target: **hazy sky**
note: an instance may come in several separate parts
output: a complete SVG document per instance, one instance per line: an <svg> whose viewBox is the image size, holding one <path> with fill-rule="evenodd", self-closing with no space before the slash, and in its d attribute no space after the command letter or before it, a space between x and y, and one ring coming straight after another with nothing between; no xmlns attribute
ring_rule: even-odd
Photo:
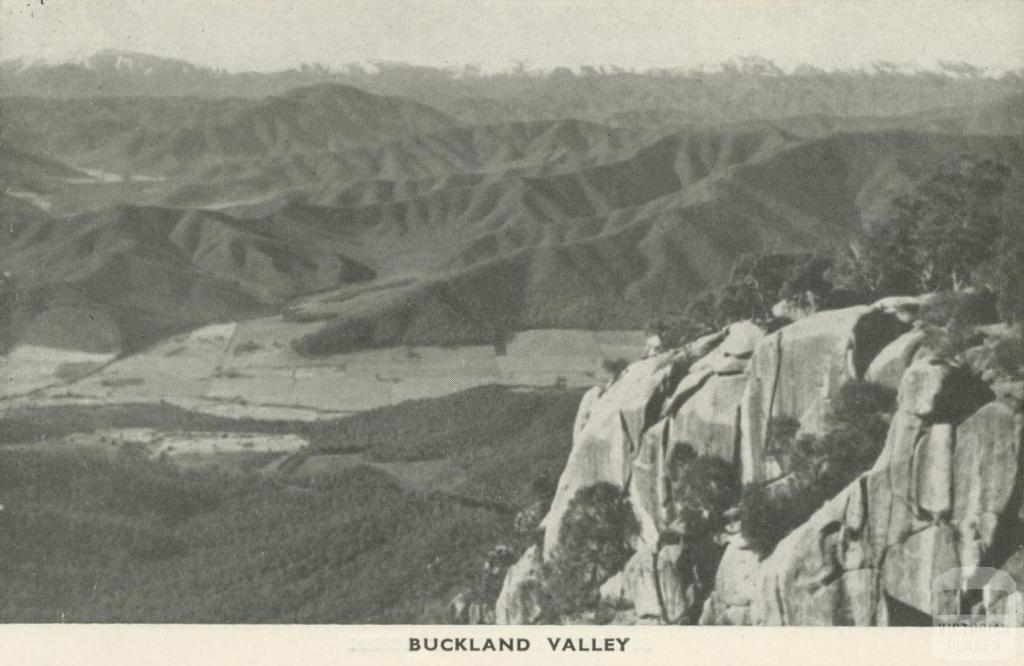
<svg viewBox="0 0 1024 666"><path fill-rule="evenodd" d="M353 62L396 60L437 66L475 64L491 70L507 68L519 60L531 68L610 64L631 68L690 66L754 54L770 57L786 68L802 62L827 68L856 67L878 59L932 67L938 60L965 60L997 72L1024 66L1024 3L1019 0L811 0L690 2L686 0L221 0L0 0L0 56L67 60L107 48L142 51L230 69L273 70L313 61L335 66Z"/></svg>

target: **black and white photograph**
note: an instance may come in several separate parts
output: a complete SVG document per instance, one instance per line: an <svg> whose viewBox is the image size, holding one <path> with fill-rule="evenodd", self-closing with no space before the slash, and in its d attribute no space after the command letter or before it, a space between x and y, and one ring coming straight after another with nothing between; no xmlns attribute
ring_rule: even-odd
<svg viewBox="0 0 1024 666"><path fill-rule="evenodd" d="M939 648L942 628L1012 629L1024 621L1024 1L997 0L823 1L512 0L0 0L0 624L291 625L445 625L444 637L413 626L401 646L431 664L448 651L627 652L637 625L776 627L931 627L939 657L966 658L955 640ZM578 640L564 625L611 625L609 638ZM524 645L505 625L560 626Z"/></svg>

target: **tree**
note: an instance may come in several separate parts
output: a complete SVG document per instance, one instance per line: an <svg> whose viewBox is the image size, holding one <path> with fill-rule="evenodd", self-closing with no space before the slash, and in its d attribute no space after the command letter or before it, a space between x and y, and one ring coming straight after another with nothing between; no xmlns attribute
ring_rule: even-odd
<svg viewBox="0 0 1024 666"><path fill-rule="evenodd" d="M720 291L717 306L721 320L725 323L747 319L762 321L771 318L771 309L773 302L768 299L754 276L746 276L740 280L727 283Z"/></svg>
<svg viewBox="0 0 1024 666"><path fill-rule="evenodd" d="M1020 289L1024 281L1024 241L1018 239L1007 244L999 262L998 273L999 277L995 289L998 295L1000 314L1005 321L1011 324L1020 325L1024 324L1024 289Z"/></svg>
<svg viewBox="0 0 1024 666"><path fill-rule="evenodd" d="M917 293L913 257L912 219L894 204L895 210L889 219L869 225L862 232L837 259L835 282L854 292L864 292L874 297L895 294Z"/></svg>
<svg viewBox="0 0 1024 666"><path fill-rule="evenodd" d="M974 269L997 256L998 246L993 243L1003 232L1001 199L1006 190L1009 169L991 159L978 159L964 154L942 163L936 172L925 178L907 204L916 215L914 234L917 250L917 265L922 286L927 291L945 289L962 290L969 282Z"/></svg>
<svg viewBox="0 0 1024 666"><path fill-rule="evenodd" d="M790 283L810 289L820 288L809 275L798 274L801 270L808 272L821 268L819 264L809 265L811 255L799 254L748 253L740 256L734 263L728 281L716 290L703 292L692 301L681 316L671 318L666 327L666 340L673 345L678 345L715 331L732 322L751 320L769 329L779 323L772 313L773 306L781 298L785 288Z"/></svg>
<svg viewBox="0 0 1024 666"><path fill-rule="evenodd" d="M696 297L687 307L683 314L669 319L665 341L671 346L678 346L713 332L720 328L719 316L716 307L716 297L714 292L707 291Z"/></svg>
<svg viewBox="0 0 1024 666"><path fill-rule="evenodd" d="M771 482L751 485L744 489L740 504L742 533L754 549L763 554L770 552L781 539L806 520L827 500L835 495L875 462L883 447L893 411L896 407L896 394L891 389L868 381L854 380L841 387L834 397L825 421L826 429L821 435L797 435L798 423L789 423L786 446L791 449L787 457L785 475Z"/></svg>
<svg viewBox="0 0 1024 666"><path fill-rule="evenodd" d="M621 489L606 481L579 489L571 501L562 519L560 541L555 554L545 562L541 582L544 611L548 621L555 622L565 617L596 608L599 598L599 586L624 566L631 554L628 542L630 533L636 530L635 520Z"/></svg>
<svg viewBox="0 0 1024 666"><path fill-rule="evenodd" d="M812 254L798 260L791 268L788 276L778 292L779 298L794 302L814 312L824 305L833 290L832 282L826 277L833 265L832 257L825 255L818 255Z"/></svg>
<svg viewBox="0 0 1024 666"><path fill-rule="evenodd" d="M993 261L999 251L999 239L1006 231L1002 201L1009 176L1009 169L995 160L968 155L959 155L944 161L918 181L911 191L892 200L888 217L865 228L843 257L840 272L845 274L846 282L865 289L875 296L948 290L960 291L971 284L977 268Z"/></svg>
<svg viewBox="0 0 1024 666"><path fill-rule="evenodd" d="M1024 281L1024 220L1020 219L1018 212L1017 217L1007 217L1005 228L1005 233L998 242L999 255L985 270L981 271L983 284L996 294L1000 318L1009 324L1024 325L1024 289L1020 289Z"/></svg>
<svg viewBox="0 0 1024 666"><path fill-rule="evenodd" d="M673 525L682 535L692 540L714 534L724 526L726 513L740 497L740 482L733 464L713 456L697 456L689 445L683 444L672 453L682 451L683 455L673 455L670 460L669 479L671 501L670 510Z"/></svg>
<svg viewBox="0 0 1024 666"><path fill-rule="evenodd" d="M804 257L800 255L762 253L742 254L734 263L729 281L718 292L716 306L720 325L740 320L749 319L759 322L768 322L773 319L772 307L780 296L780 292L795 267Z"/></svg>

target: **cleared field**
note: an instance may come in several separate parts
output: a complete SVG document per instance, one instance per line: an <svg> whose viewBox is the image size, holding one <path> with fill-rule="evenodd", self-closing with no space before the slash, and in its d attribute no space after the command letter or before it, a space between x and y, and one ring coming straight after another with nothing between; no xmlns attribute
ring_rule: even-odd
<svg viewBox="0 0 1024 666"><path fill-rule="evenodd" d="M116 357L112 354L102 354L65 350L29 345L21 345L6 356L0 356L0 399L26 394L55 384L73 380L101 368Z"/></svg>
<svg viewBox="0 0 1024 666"><path fill-rule="evenodd" d="M635 331L536 330L514 334L501 351L490 345L439 347L406 346L311 358L296 355L290 343L316 329L318 324L291 322L275 317L209 326L167 340L147 350L125 358L38 348L17 348L0 368L3 391L0 403L0 409L36 404L107 404L163 401L196 411L220 415L272 419L319 420L395 404L409 400L444 396L470 388L490 384L533 387L585 387L605 379L604 359L637 358L643 349L643 336Z"/></svg>
<svg viewBox="0 0 1024 666"><path fill-rule="evenodd" d="M296 434L250 433L238 432L177 431L167 432L149 428L101 429L92 433L74 433L66 438L67 445L91 448L110 448L115 449L125 446L141 447L150 457L229 454L234 453L294 453L307 445L307 439Z"/></svg>
<svg viewBox="0 0 1024 666"><path fill-rule="evenodd" d="M407 379L395 384L392 388L392 405L409 400L438 397L447 395L478 386L493 383L502 383L498 381L480 381L481 377L462 377L449 375L426 379Z"/></svg>
<svg viewBox="0 0 1024 666"><path fill-rule="evenodd" d="M236 402L219 402L207 399L185 400L172 400L168 403L188 410L225 418L239 419L246 418L264 421L304 421L308 422L340 418L357 413L356 411L332 410L322 410L306 407L299 407L265 404L256 405Z"/></svg>

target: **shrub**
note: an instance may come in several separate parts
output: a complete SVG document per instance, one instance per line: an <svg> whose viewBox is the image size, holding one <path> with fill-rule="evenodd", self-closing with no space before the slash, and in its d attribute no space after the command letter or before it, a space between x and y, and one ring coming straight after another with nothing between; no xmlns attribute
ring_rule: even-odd
<svg viewBox="0 0 1024 666"><path fill-rule="evenodd" d="M843 425L829 430L819 438L809 437L805 446L813 453L805 459L805 465L801 468L801 472L813 478L824 499L833 496L859 474L871 466L878 456L884 444L885 432L879 434L875 427L858 428L848 425Z"/></svg>
<svg viewBox="0 0 1024 666"><path fill-rule="evenodd" d="M999 373L1010 378L1017 379L1024 378L1024 338L1016 336L998 341L993 347L989 365Z"/></svg>
<svg viewBox="0 0 1024 666"><path fill-rule="evenodd" d="M668 328L668 326L665 320L660 318L650 318L645 323L643 329L644 334L648 336L664 336Z"/></svg>
<svg viewBox="0 0 1024 666"><path fill-rule="evenodd" d="M764 253L742 254L733 265L729 282L734 284L745 283L753 287L759 300L766 301L769 306L779 299L781 290L792 277L795 270L802 266L808 258L806 254Z"/></svg>
<svg viewBox="0 0 1024 666"><path fill-rule="evenodd" d="M771 308L773 304L760 288L757 282L752 277L744 277L739 280L730 282L723 286L718 295L716 305L719 321L723 325L730 322L748 319L759 321L771 319Z"/></svg>
<svg viewBox="0 0 1024 666"><path fill-rule="evenodd" d="M803 464L794 468L814 477L826 496L832 496L859 474L872 465L884 446L892 414L896 407L896 392L889 388L869 381L855 380L844 385L837 391L826 419L827 429L823 436L802 438L797 448Z"/></svg>
<svg viewBox="0 0 1024 666"><path fill-rule="evenodd" d="M945 327L925 324L921 330L923 334L919 346L921 351L925 351L939 358L948 359L954 359L974 343L977 338L969 329L953 324Z"/></svg>
<svg viewBox="0 0 1024 666"><path fill-rule="evenodd" d="M781 538L808 519L823 503L841 490L875 461L884 445L891 415L895 407L895 391L871 382L858 380L847 383L837 391L826 419L827 431L819 436L806 435L795 438L796 431L783 422L784 435L790 437L787 475L775 482L750 486L744 492L741 502L741 527L744 536L755 549L763 553L770 552Z"/></svg>
<svg viewBox="0 0 1024 666"><path fill-rule="evenodd" d="M677 478L681 475L686 467L698 457L698 455L692 445L687 442L682 442L673 447L666 462L667 473L670 480Z"/></svg>
<svg viewBox="0 0 1024 666"><path fill-rule="evenodd" d="M670 521L678 526L678 531L690 540L715 533L725 524L724 513L738 501L740 493L740 481L732 464L715 456L698 456L685 461L680 465L670 465L670 487L672 499Z"/></svg>
<svg viewBox="0 0 1024 666"><path fill-rule="evenodd" d="M978 291L940 292L925 300L918 317L927 324L938 326L956 325L960 327L991 323L998 321L997 300L995 294L985 288Z"/></svg>
<svg viewBox="0 0 1024 666"><path fill-rule="evenodd" d="M570 502L562 519L561 539L555 554L545 562L541 577L542 605L546 619L553 621L597 608L599 598L599 586L625 565L631 555L628 540L635 527L631 509L620 488L605 481L579 490Z"/></svg>
<svg viewBox="0 0 1024 666"><path fill-rule="evenodd" d="M790 268L786 277L777 294L779 300L787 300L795 302L800 306L812 310L817 310L826 306L833 289L833 285L829 277L833 264L833 257L818 255L807 255L797 259Z"/></svg>
<svg viewBox="0 0 1024 666"><path fill-rule="evenodd" d="M842 424L864 428L866 419L870 421L892 413L896 407L896 392L890 388L867 380L853 380L840 387L832 399L827 419L830 424ZM869 425L875 426L878 424L873 422Z"/></svg>
<svg viewBox="0 0 1024 666"><path fill-rule="evenodd" d="M826 498L811 476L792 475L785 480L768 484L753 484L744 489L740 505L742 534L752 548L763 555L770 553L779 541L801 524L819 507Z"/></svg>
<svg viewBox="0 0 1024 666"><path fill-rule="evenodd" d="M543 539L543 529L541 529L541 523L549 508L550 502L539 500L517 512L513 522L513 531L516 536L521 537L528 537L534 544Z"/></svg>
<svg viewBox="0 0 1024 666"><path fill-rule="evenodd" d="M619 377L629 364L629 360L622 358L609 359L605 358L602 363L602 368L612 377L613 381Z"/></svg>
<svg viewBox="0 0 1024 666"><path fill-rule="evenodd" d="M627 540L631 513L628 502L624 497L621 489L611 483L601 482L578 490L563 515L560 547L564 553L578 553L595 556L594 564L610 574L619 568L621 556L628 552Z"/></svg>
<svg viewBox="0 0 1024 666"><path fill-rule="evenodd" d="M771 417L769 427L769 437L768 446L769 450L777 452L781 454L789 452L800 428L800 423L797 419L787 416Z"/></svg>
<svg viewBox="0 0 1024 666"><path fill-rule="evenodd" d="M232 354L237 356L258 351L264 348L262 345L252 340L248 340L237 344Z"/></svg>
<svg viewBox="0 0 1024 666"><path fill-rule="evenodd" d="M752 484L743 489L740 506L741 518L741 532L748 545L754 550L762 554L768 554L774 547L788 532L788 526L783 525L779 519L777 507L772 505L772 497L765 484Z"/></svg>
<svg viewBox="0 0 1024 666"><path fill-rule="evenodd" d="M479 600L488 606L492 607L500 592L507 570L519 559L515 548L503 543L491 548L483 558L482 568L480 573L471 589L472 598Z"/></svg>
<svg viewBox="0 0 1024 666"><path fill-rule="evenodd" d="M235 368L227 368L229 369L218 368L210 375L215 378L236 379L245 378L249 378L252 376L246 374Z"/></svg>

